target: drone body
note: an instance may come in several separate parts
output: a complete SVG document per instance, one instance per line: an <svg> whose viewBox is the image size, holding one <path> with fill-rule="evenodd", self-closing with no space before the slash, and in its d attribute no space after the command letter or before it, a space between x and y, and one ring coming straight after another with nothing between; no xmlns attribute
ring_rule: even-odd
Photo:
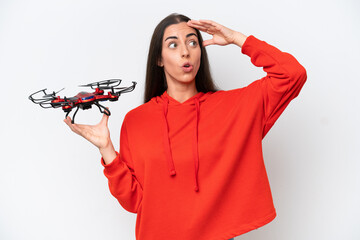
<svg viewBox="0 0 360 240"><path fill-rule="evenodd" d="M118 87L122 81L119 79L109 79L80 86L85 87L90 87L96 91L92 92L79 92L76 96L68 98L66 97L61 98L60 96L55 95L62 90L48 94L46 93L46 89L40 90L30 95L29 98L31 101L39 105L44 108L57 108L61 107L66 114L65 119L69 114L73 108L77 108L72 118L72 123L74 123L75 116L77 112L80 108L84 110L91 108L93 104L99 108L100 112L110 116L110 111L105 107L98 102L105 101L117 101L122 93L130 92L134 90L137 82L133 82L132 86L128 87ZM45 95L40 98L33 97L41 92L43 92ZM111 89L105 94L105 89Z"/></svg>

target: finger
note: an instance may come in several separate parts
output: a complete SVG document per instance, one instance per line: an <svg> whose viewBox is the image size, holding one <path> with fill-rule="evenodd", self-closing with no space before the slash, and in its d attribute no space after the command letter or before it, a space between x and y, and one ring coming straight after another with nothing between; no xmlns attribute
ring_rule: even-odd
<svg viewBox="0 0 360 240"><path fill-rule="evenodd" d="M210 20L203 19L199 19L198 22L203 23L210 24L211 25L216 24L214 21Z"/></svg>
<svg viewBox="0 0 360 240"><path fill-rule="evenodd" d="M107 126L108 124L108 122L109 116L104 113L102 118L99 124L102 125L103 125Z"/></svg>
<svg viewBox="0 0 360 240"><path fill-rule="evenodd" d="M223 26L213 21L209 20L199 20L199 21L203 26L213 29L215 29L219 31L225 26Z"/></svg>
<svg viewBox="0 0 360 240"><path fill-rule="evenodd" d="M64 120L65 123L71 128L72 123L71 122L71 118L70 117L66 117Z"/></svg>
<svg viewBox="0 0 360 240"><path fill-rule="evenodd" d="M188 20L188 25L189 25L205 28L214 28L217 26L215 25L210 22L202 22L195 20L190 20L189 22Z"/></svg>
<svg viewBox="0 0 360 240"><path fill-rule="evenodd" d="M194 25L193 27L198 29L203 32L207 33L211 35L213 35L220 30L215 27L210 25L206 25L206 24L204 25Z"/></svg>
<svg viewBox="0 0 360 240"><path fill-rule="evenodd" d="M216 27L221 26L221 25L211 20L208 20L200 19L198 22L201 24L205 25L210 26Z"/></svg>
<svg viewBox="0 0 360 240"><path fill-rule="evenodd" d="M200 25L201 23L197 20L192 19L187 22L188 23Z"/></svg>
<svg viewBox="0 0 360 240"><path fill-rule="evenodd" d="M215 27L212 25L207 23L199 22L201 21L192 20L190 21L188 21L188 25L193 26L199 28L206 28Z"/></svg>
<svg viewBox="0 0 360 240"><path fill-rule="evenodd" d="M206 32L207 30L208 29L203 26L198 24L197 24L189 22L188 21L188 26L195 28L201 31Z"/></svg>
<svg viewBox="0 0 360 240"><path fill-rule="evenodd" d="M189 26L197 29L205 33L212 35L214 35L216 31L217 30L213 27L210 28L194 24L195 25L189 25Z"/></svg>
<svg viewBox="0 0 360 240"><path fill-rule="evenodd" d="M64 119L64 122L69 126L72 131L82 136L82 132L80 126L77 124L73 124L70 117L66 117L68 118Z"/></svg>
<svg viewBox="0 0 360 240"><path fill-rule="evenodd" d="M217 26L211 23L205 22L199 22L198 26L199 25L201 25L208 28L212 27L216 27Z"/></svg>

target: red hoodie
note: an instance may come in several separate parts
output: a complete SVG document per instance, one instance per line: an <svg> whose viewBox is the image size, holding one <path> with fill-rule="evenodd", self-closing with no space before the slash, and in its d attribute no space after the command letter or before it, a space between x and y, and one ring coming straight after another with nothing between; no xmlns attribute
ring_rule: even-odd
<svg viewBox="0 0 360 240"><path fill-rule="evenodd" d="M183 103L179 103L165 92L160 96L153 98L148 102L132 110L126 115L121 129L120 152L112 163L105 165L104 174L108 178L110 190L127 212L137 213L136 230L136 240L226 240L262 226L274 219L276 215L262 154L262 140L291 100L296 97L306 80L306 71L293 56L278 49L250 35L243 44L242 53L248 55L255 66L263 68L267 75L246 87L227 91L221 91L204 93L200 92Z"/></svg>

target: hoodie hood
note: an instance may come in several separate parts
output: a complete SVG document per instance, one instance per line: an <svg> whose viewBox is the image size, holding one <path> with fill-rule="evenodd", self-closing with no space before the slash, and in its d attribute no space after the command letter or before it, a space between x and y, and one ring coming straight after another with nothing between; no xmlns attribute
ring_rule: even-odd
<svg viewBox="0 0 360 240"><path fill-rule="evenodd" d="M198 93L182 103L179 102L167 94L166 90L161 96L157 96L152 99L153 102L162 107L162 112L163 126L163 138L164 148L170 176L176 176L176 171L173 159L170 140L169 135L169 128L167 116L169 107L176 106L192 106L196 114L195 125L193 137L193 148L194 174L194 189L196 192L199 191L198 175L199 167L198 141L198 131L200 111L201 105L208 97L212 92L205 93L201 92Z"/></svg>

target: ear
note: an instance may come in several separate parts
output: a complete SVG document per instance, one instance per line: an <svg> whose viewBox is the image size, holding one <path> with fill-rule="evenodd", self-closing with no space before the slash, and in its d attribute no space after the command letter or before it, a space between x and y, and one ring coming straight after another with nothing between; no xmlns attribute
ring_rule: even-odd
<svg viewBox="0 0 360 240"><path fill-rule="evenodd" d="M157 63L157 64L159 67L163 67L164 66L161 58L160 58Z"/></svg>

